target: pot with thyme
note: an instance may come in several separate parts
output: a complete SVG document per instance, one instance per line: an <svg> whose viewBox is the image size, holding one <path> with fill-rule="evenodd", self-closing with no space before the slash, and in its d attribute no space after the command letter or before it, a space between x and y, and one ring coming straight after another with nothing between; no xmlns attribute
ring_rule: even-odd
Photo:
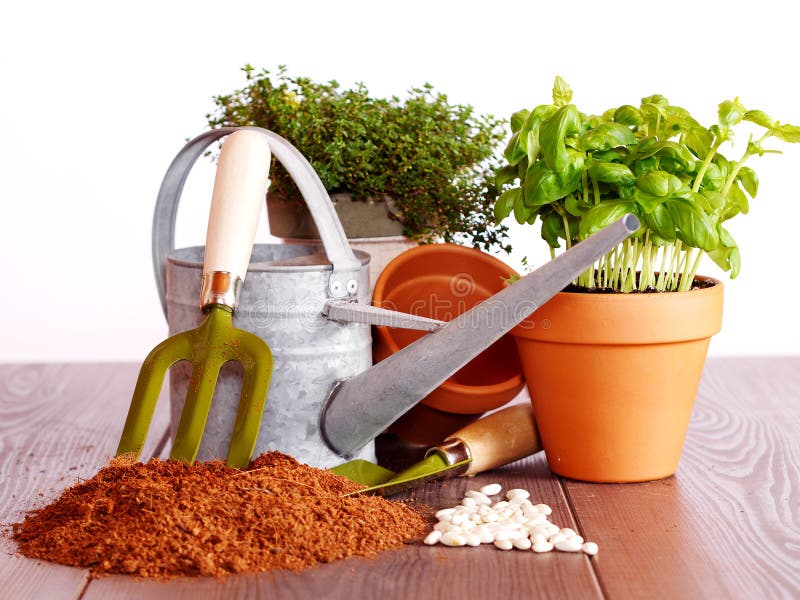
<svg viewBox="0 0 800 600"><path fill-rule="evenodd" d="M498 223L511 215L520 223L541 224L541 236L554 256L561 247L568 248L630 211L639 217L643 227L515 329L515 336L549 464L554 472L571 478L593 481L642 481L666 477L676 471L711 336L721 329L723 285L718 280L696 274L704 254L735 278L740 269L740 251L726 224L730 219L747 212L758 191L758 179L749 159L778 151L769 146L771 141L800 142L800 127L781 123L759 110L747 110L737 98L719 103L717 123L707 127L659 94L646 97L637 105L621 105L596 116L582 113L572 102L572 89L558 76L553 87L553 102L515 113L511 119L512 136L504 152L507 163L497 171L496 184L503 190L494 207ZM746 124L754 131L740 157L728 159L723 153L732 141L734 132Z"/></svg>
<svg viewBox="0 0 800 600"><path fill-rule="evenodd" d="M501 122L490 115L479 114L469 105L454 104L430 85L410 89L406 99L374 97L362 83L345 90L335 81L319 83L305 77L291 77L284 66L274 74L245 65L246 86L232 93L214 97L216 110L207 117L210 126L259 126L275 132L294 144L311 163L329 193L349 239L391 238L400 252L418 241L462 242L485 250L506 244L506 228L495 223L492 208L498 193L491 174L497 165L493 154L504 136ZM316 229L291 178L278 163L270 171L271 183L267 205L271 233L282 238L318 239ZM355 246L374 254L382 251L372 243L356 241Z"/></svg>

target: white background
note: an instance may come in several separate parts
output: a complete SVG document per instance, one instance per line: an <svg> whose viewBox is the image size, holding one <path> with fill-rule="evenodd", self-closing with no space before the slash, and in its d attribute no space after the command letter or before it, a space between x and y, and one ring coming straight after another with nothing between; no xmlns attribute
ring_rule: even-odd
<svg viewBox="0 0 800 600"><path fill-rule="evenodd" d="M554 74L561 74L575 90L574 102L585 112L596 112L658 92L710 123L721 100L737 95L747 107L762 109L785 122L800 123L800 86L797 75L797 16L786 2L519 2L354 2L350 1L290 2L17 2L5 4L0 19L0 102L4 123L0 155L0 361L140 360L167 332L155 291L149 254L152 211L162 175L185 140L206 129L205 114L213 108L212 96L243 86L242 65L273 68L285 63L293 74L350 85L362 80L375 95L402 95L409 87L429 82L452 99L505 118L516 110L548 101ZM769 155L753 163L761 179L761 190L750 214L733 221L730 228L743 250L743 274L727 283L724 331L712 343L712 354L775 354L799 352L797 247L800 218L800 148L791 147L781 156ZM178 224L178 245L202 244L214 169L203 163L190 178ZM525 254L537 263L547 255L535 229L514 227L515 264ZM721 275L709 261L700 271Z"/></svg>

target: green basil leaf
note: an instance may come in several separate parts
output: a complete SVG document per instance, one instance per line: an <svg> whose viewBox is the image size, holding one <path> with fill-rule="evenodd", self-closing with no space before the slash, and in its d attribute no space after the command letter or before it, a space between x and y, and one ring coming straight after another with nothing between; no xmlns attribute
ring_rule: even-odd
<svg viewBox="0 0 800 600"><path fill-rule="evenodd" d="M593 161L588 169L588 173L595 181L623 185L631 185L635 183L636 179L630 168L623 164L617 163Z"/></svg>
<svg viewBox="0 0 800 600"><path fill-rule="evenodd" d="M523 109L512 114L510 122L511 128L512 133L516 133L520 130L530 114L530 111L526 109Z"/></svg>
<svg viewBox="0 0 800 600"><path fill-rule="evenodd" d="M739 102L738 97L733 100L726 100L719 104L718 111L719 124L724 128L729 128L734 126L742 121L747 111L745 107Z"/></svg>
<svg viewBox="0 0 800 600"><path fill-rule="evenodd" d="M564 227L562 218L557 213L552 213L542 217L541 237L553 248L560 248L559 236L563 236Z"/></svg>
<svg viewBox="0 0 800 600"><path fill-rule="evenodd" d="M739 273L741 268L741 260L740 251L736 242L729 232L720 225L718 225L718 233L721 246L707 253L719 267L726 271L730 271L730 276L733 280Z"/></svg>
<svg viewBox="0 0 800 600"><path fill-rule="evenodd" d="M598 127L587 132L583 135L580 141L580 147L584 150L595 150L604 151L616 147L634 145L636 140L631 130L625 125L618 123L602 123Z"/></svg>
<svg viewBox="0 0 800 600"><path fill-rule="evenodd" d="M576 194L569 194L565 199L565 208L572 216L581 217L591 208L591 205L585 205L580 195Z"/></svg>
<svg viewBox="0 0 800 600"><path fill-rule="evenodd" d="M565 141L568 135L579 133L581 127L579 113L574 105L565 105L541 124L539 139L542 155L548 168L555 172L563 171L567 166L570 160Z"/></svg>
<svg viewBox="0 0 800 600"><path fill-rule="evenodd" d="M759 110L747 110L743 118L746 121L752 122L768 129L772 129L774 127L775 123L773 119L763 111Z"/></svg>
<svg viewBox="0 0 800 600"><path fill-rule="evenodd" d="M672 218L670 212L664 204L658 204L651 212L642 214L641 217L644 225L650 229L665 243L672 243L677 239L676 234L676 228Z"/></svg>
<svg viewBox="0 0 800 600"><path fill-rule="evenodd" d="M637 204L641 207L644 214L652 213L658 207L665 202L666 198L667 197L654 195L636 188L633 194L633 198Z"/></svg>
<svg viewBox="0 0 800 600"><path fill-rule="evenodd" d="M737 178L742 184L745 190L751 198L755 198L758 192L759 182L758 178L754 170L748 167L742 167L739 172Z"/></svg>
<svg viewBox="0 0 800 600"><path fill-rule="evenodd" d="M703 178L702 184L704 189L718 190L723 187L725 180L722 170L718 164L711 162L708 166Z"/></svg>
<svg viewBox="0 0 800 600"><path fill-rule="evenodd" d="M498 189L502 189L502 186L518 178L518 170L516 166L506 165L495 172L495 184Z"/></svg>
<svg viewBox="0 0 800 600"><path fill-rule="evenodd" d="M638 126L642 124L643 120L642 112L636 107L629 105L623 105L616 109L613 114L613 120L618 123L628 126Z"/></svg>
<svg viewBox="0 0 800 600"><path fill-rule="evenodd" d="M636 213L634 205L626 202L604 202L599 205L594 207L584 215L580 222L579 233L580 238L584 239L616 221L626 214L631 212Z"/></svg>
<svg viewBox="0 0 800 600"><path fill-rule="evenodd" d="M749 211L749 202L746 195L739 186L738 183L734 183L728 193L726 206L722 216L722 221L727 220L740 213L747 214Z"/></svg>
<svg viewBox="0 0 800 600"><path fill-rule="evenodd" d="M658 159L654 157L647 158L633 161L632 165L632 169L635 175L638 177L650 171L657 170L659 165Z"/></svg>
<svg viewBox="0 0 800 600"><path fill-rule="evenodd" d="M626 148L617 148L615 149L611 149L604 151L596 151L592 153L591 158L599 162L623 162L628 153Z"/></svg>
<svg viewBox="0 0 800 600"><path fill-rule="evenodd" d="M526 155L524 150L519 143L519 132L512 135L504 151L504 156L511 166L515 165Z"/></svg>
<svg viewBox="0 0 800 600"><path fill-rule="evenodd" d="M527 156L529 163L535 162L539 154L540 149L539 140L539 125L537 122L524 136L520 142Z"/></svg>
<svg viewBox="0 0 800 600"><path fill-rule="evenodd" d="M715 249L719 242L716 227L710 216L696 206L690 201L683 199L671 199L665 203L675 224L677 237L685 244L708 251Z"/></svg>
<svg viewBox="0 0 800 600"><path fill-rule="evenodd" d="M720 192L715 190L705 189L702 193L702 195L710 206L712 210L706 212L718 212L723 209L727 202L726 198Z"/></svg>
<svg viewBox="0 0 800 600"><path fill-rule="evenodd" d="M571 102L573 93L571 89L564 79L557 75L554 82L552 93L554 105L561 107L567 105Z"/></svg>
<svg viewBox="0 0 800 600"><path fill-rule="evenodd" d="M497 222L500 222L509 216L517 203L522 203L522 191L519 187L506 190L502 193L500 195L495 202L494 209L494 215Z"/></svg>
<svg viewBox="0 0 800 600"><path fill-rule="evenodd" d="M709 199L704 195L700 193L692 193L689 199L701 210L707 214L711 214L714 212L714 208Z"/></svg>
<svg viewBox="0 0 800 600"><path fill-rule="evenodd" d="M519 224L524 224L530 220L532 216L535 220L536 212L533 208L526 206L524 202L520 201L516 201L513 205L513 211L515 219Z"/></svg>
<svg viewBox="0 0 800 600"><path fill-rule="evenodd" d="M695 168L695 161L691 152L685 147L675 142L669 141L659 141L652 143L648 143L643 150L641 145L637 156L639 160L655 156L660 157L665 157L673 160L680 165L683 170L689 172L693 172Z"/></svg>
<svg viewBox="0 0 800 600"><path fill-rule="evenodd" d="M682 185L682 181L674 175L665 171L659 170L654 170L646 173L636 178L636 186L642 191L648 194L659 197L666 197L679 190Z"/></svg>
<svg viewBox="0 0 800 600"><path fill-rule="evenodd" d="M682 136L682 141L696 156L702 160L706 157L713 143L713 135L706 129L702 127L694 127L685 132Z"/></svg>
<svg viewBox="0 0 800 600"><path fill-rule="evenodd" d="M800 127L793 125L788 124L784 125L781 125L775 128L775 136L781 140L790 143L795 143L800 142Z"/></svg>

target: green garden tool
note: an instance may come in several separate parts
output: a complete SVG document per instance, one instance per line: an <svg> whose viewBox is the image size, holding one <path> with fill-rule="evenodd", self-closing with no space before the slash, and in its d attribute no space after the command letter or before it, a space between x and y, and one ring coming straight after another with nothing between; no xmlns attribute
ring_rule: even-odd
<svg viewBox="0 0 800 600"><path fill-rule="evenodd" d="M530 403L514 405L490 414L464 427L451 435L442 443L430 449L424 459L398 474L366 460L352 460L329 470L367 487L347 495L366 493L377 493L383 495L393 495L433 480L459 476L471 476L509 463L540 451L542 447L534 420Z"/></svg>
<svg viewBox="0 0 800 600"><path fill-rule="evenodd" d="M238 295L247 271L259 217L266 193L271 155L267 137L258 131L240 130L231 134L222 145L213 192L205 251L200 308L206 316L199 328L175 335L156 346L146 358L141 369L116 455L132 454L139 458L166 372L176 361L187 360L193 364L188 392L171 452L171 458L192 463L200 445L220 369L227 361L240 361L244 371L243 384L236 418L227 457L227 465L239 468L247 467L255 448L273 365L271 350L260 337L234 327L232 321Z"/></svg>

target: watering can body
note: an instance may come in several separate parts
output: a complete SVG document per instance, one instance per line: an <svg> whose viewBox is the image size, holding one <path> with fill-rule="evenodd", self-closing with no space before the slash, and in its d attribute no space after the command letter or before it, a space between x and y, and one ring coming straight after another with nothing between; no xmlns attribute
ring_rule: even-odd
<svg viewBox="0 0 800 600"><path fill-rule="evenodd" d="M272 350L274 367L255 454L276 449L290 454L302 462L326 469L342 462L342 458L330 449L318 434L318 415L335 382L367 370L372 363L371 325L364 323L343 323L323 316L325 302L332 299L369 305L369 255L351 250L322 184L307 161L289 143L268 131L272 152L295 179L321 234L323 245L255 244L234 319L234 325L262 337ZM236 129L223 128L200 135L182 148L165 175L156 205L153 228L153 259L157 284L171 335L197 327L203 316L198 307L204 247L173 248L177 209L184 182L195 161L216 141ZM235 362L222 366L197 459L207 460L225 457L231 439L242 381L241 368ZM174 435L190 383L191 365L179 362L170 370L170 403ZM357 453L358 458L374 461L374 443L368 444Z"/></svg>

